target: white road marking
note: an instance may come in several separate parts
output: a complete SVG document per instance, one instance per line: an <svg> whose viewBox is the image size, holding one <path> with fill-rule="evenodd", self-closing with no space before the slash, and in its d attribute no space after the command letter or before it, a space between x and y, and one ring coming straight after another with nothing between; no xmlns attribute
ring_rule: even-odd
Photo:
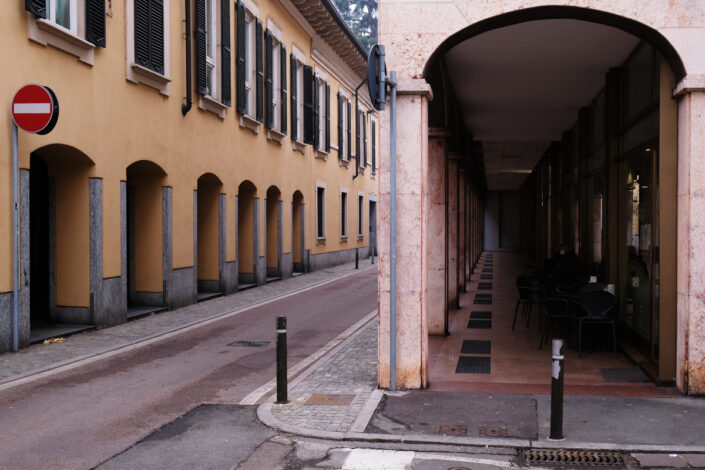
<svg viewBox="0 0 705 470"><path fill-rule="evenodd" d="M352 449L344 462L341 470L406 470L411 464L414 458L414 452L406 451L379 450L373 449Z"/></svg>

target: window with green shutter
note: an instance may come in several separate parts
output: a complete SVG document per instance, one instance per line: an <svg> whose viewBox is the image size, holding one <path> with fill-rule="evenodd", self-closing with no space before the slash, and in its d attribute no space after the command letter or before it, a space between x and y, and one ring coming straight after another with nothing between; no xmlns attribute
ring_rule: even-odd
<svg viewBox="0 0 705 470"><path fill-rule="evenodd" d="M135 62L139 65L164 75L164 4L163 0L134 0L134 30Z"/></svg>

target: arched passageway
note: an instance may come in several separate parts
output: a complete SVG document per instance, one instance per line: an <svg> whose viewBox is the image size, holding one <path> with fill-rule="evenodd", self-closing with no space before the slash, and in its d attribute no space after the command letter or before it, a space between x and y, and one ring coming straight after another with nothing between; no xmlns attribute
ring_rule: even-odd
<svg viewBox="0 0 705 470"><path fill-rule="evenodd" d="M267 189L265 204L265 231L266 255L265 253L267 276L267 282L281 279L282 275L281 267L282 247L282 210L281 191L275 186L271 186Z"/></svg>
<svg viewBox="0 0 705 470"><path fill-rule="evenodd" d="M126 170L127 202L126 227L127 265L127 298L128 306L127 317L131 318L149 313L165 307L164 291L163 252L166 237L162 226L163 188L166 173L159 165L147 160L141 160L131 164Z"/></svg>
<svg viewBox="0 0 705 470"><path fill-rule="evenodd" d="M259 248L259 200L256 187L251 181L244 181L238 187L238 221L237 230L238 248L237 255L239 275L239 290L265 283L264 274L260 263Z"/></svg>
<svg viewBox="0 0 705 470"><path fill-rule="evenodd" d="M402 342L397 344L397 386L424 387L438 364L426 359L454 353L457 364L447 364L446 376L435 376L434 382L493 382L493 377L461 373L463 341L487 340L501 357L507 355L496 346L517 344L521 333L504 331L503 308L511 318L517 294L514 280L529 262L551 278L551 269L543 263L563 244L576 252L578 268L586 278L613 285L618 301L614 314L623 359L602 366L624 367L627 355L657 381L672 381L677 374L676 241L676 176L678 165L678 104L672 92L686 73L681 57L661 33L641 22L610 13L571 7L552 6L526 9L486 18L450 36L431 54L423 72L431 89L409 78L399 102L400 126L409 130L428 127L428 137L400 143L397 187L414 186L418 174L427 174L417 200L411 191L398 225L419 218L424 237L401 240L397 255L408 294L424 299L418 307L397 300L403 310ZM486 360L507 384L520 379L531 368L528 342L513 362L522 364L522 373L494 357ZM499 278L492 260L481 256L482 250L498 252L493 261L521 255L526 261L512 264L519 271L505 272L511 289L498 289ZM382 301L380 329L380 385L389 385L387 310ZM411 43L391 52L390 63L413 73L413 67L400 61ZM429 284L413 279L411 268L423 260ZM492 316L486 331L474 330L474 313ZM403 156L414 155L427 154L428 170ZM450 336L417 343L406 338L427 338L427 333ZM388 281L383 268L380 275L381 296ZM536 322L532 346L537 351L539 326ZM479 300L497 290L486 308ZM598 367L592 377L604 384Z"/></svg>
<svg viewBox="0 0 705 470"><path fill-rule="evenodd" d="M294 192L292 200L292 249L293 273L301 273L306 272L306 268L307 264L305 260L305 210L304 197L301 191L298 190Z"/></svg>
<svg viewBox="0 0 705 470"><path fill-rule="evenodd" d="M221 193L222 189L222 181L212 173L207 173L198 178L197 195L197 215L196 219L197 235L196 245L197 249L197 283L199 300L210 298L215 294L224 293L223 279L222 275L223 271L225 243L225 233L224 213L225 195Z"/></svg>
<svg viewBox="0 0 705 470"><path fill-rule="evenodd" d="M28 217L23 216L23 222L28 224L29 246L20 251L29 255L27 278L24 285L29 286L28 297L27 322L21 322L30 328L23 328L21 342L38 341L44 338L76 331L101 323L100 312L92 304L93 300L91 293L97 275L102 282L102 266L99 273L96 267L92 267L98 256L90 241L100 234L100 222L92 209L103 203L100 181L90 177L94 163L89 157L76 148L66 145L55 144L39 148L30 154L29 177L22 177L22 184L29 193L21 209Z"/></svg>

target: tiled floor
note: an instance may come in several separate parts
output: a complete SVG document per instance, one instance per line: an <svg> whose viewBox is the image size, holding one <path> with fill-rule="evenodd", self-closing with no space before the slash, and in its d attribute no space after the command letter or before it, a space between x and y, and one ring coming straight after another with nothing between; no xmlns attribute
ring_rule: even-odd
<svg viewBox="0 0 705 470"><path fill-rule="evenodd" d="M539 351L539 328L538 309L535 308L528 329L525 320L519 315L515 331L511 330L515 304L518 297L515 284L516 276L524 270L525 258L515 253L484 253L468 283L468 292L461 294L460 309L450 313L449 337L429 336L430 360L430 389L437 391L465 391L469 392L550 394L551 374L551 361L550 344ZM567 348L565 355L565 393L571 395L668 397L679 395L675 388L657 387L649 382L608 382L603 379L600 368L631 368L635 365L622 354L615 355L608 351L596 351L584 350L581 359L574 349ZM464 340L491 340L491 373L457 373L459 358ZM491 269L493 275L492 290L477 292L481 274ZM491 328L477 327L478 311L491 312ZM478 304L474 302L479 292L481 300L487 292L492 294L492 304ZM468 328L469 324L476 327Z"/></svg>

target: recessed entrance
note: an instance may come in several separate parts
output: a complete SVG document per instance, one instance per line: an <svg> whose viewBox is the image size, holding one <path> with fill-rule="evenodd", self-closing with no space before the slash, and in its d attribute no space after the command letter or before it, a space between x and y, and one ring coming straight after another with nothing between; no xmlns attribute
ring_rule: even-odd
<svg viewBox="0 0 705 470"><path fill-rule="evenodd" d="M298 190L293 194L292 209L292 240L293 270L294 273L305 273L306 267L304 258L305 254L305 207L303 194Z"/></svg>
<svg viewBox="0 0 705 470"><path fill-rule="evenodd" d="M259 255L258 243L259 233L259 200L256 196L257 190L254 184L249 181L245 181L239 185L238 194L238 225L237 229L238 249L237 254L239 275L239 282L238 286L240 290L256 286L258 282L256 274Z"/></svg>
<svg viewBox="0 0 705 470"><path fill-rule="evenodd" d="M224 216L221 212L221 198L222 182L212 173L203 174L198 180L197 199L197 269L198 297L200 301L222 294L223 290L221 279L223 257L221 251L224 246L221 234L221 227L225 225L220 222Z"/></svg>

